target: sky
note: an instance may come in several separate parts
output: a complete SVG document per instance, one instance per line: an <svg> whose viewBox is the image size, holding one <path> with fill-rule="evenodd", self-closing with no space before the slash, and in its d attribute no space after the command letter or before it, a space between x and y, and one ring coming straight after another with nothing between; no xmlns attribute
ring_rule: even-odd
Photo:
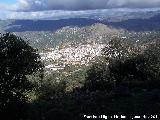
<svg viewBox="0 0 160 120"><path fill-rule="evenodd" d="M117 10L121 9L119 10L125 9L123 10L134 9L132 10L139 9L156 9L160 7L160 0L0 0L0 19L19 19L36 18L51 17L48 15L57 16L67 14L85 14L97 11L101 12L101 11L106 9L111 10Z"/></svg>
<svg viewBox="0 0 160 120"><path fill-rule="evenodd" d="M12 4L16 2L16 0L0 0L1 4L2 3Z"/></svg>

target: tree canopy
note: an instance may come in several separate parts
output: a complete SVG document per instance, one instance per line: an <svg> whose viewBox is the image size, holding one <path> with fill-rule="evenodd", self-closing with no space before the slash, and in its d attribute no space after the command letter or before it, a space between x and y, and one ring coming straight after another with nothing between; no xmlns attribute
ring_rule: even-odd
<svg viewBox="0 0 160 120"><path fill-rule="evenodd" d="M43 66L40 60L40 57L36 50L31 47L28 43L21 39L21 38L9 33L5 33L7 34L1 34L0 39L0 107L2 108L0 112L3 112L7 110L12 109L11 106L12 103L16 103L16 104L21 101L24 101L25 97L22 94L25 90L30 89L30 85L28 79L27 81L26 75L29 75L36 71L41 70L42 70ZM12 112L14 113L14 109Z"/></svg>

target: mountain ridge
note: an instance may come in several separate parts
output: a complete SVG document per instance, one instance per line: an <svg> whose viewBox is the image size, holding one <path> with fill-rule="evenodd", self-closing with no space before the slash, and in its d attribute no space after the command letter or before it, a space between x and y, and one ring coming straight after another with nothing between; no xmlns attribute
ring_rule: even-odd
<svg viewBox="0 0 160 120"><path fill-rule="evenodd" d="M120 28L125 29L129 31L141 32L146 31L159 31L160 25L160 14L155 14L157 15L151 16L151 15L140 18L125 18L126 16L122 16L116 17L114 19L110 17L110 19L99 20L97 17L97 19L83 18L72 18L68 19L52 20L0 20L0 31L7 32L19 32L32 31L30 32L37 31L48 31L52 32L67 26L72 26L72 27L76 26L79 27L83 27L92 25L96 23L100 23L111 26L115 28ZM122 19L120 18L124 17L124 19L125 20L118 20L118 21L115 19ZM150 14L152 14L151 12ZM111 19L113 20L110 20Z"/></svg>

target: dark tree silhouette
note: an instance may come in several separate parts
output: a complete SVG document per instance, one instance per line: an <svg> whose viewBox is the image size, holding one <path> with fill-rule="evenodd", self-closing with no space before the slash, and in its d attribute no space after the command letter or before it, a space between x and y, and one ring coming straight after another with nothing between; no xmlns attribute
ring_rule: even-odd
<svg viewBox="0 0 160 120"><path fill-rule="evenodd" d="M107 92L111 91L114 86L114 81L110 75L110 70L109 72L108 66L106 62L99 62L101 61L97 62L92 63L92 64L89 68L86 73L86 78L84 86L85 90L92 91L109 91Z"/></svg>
<svg viewBox="0 0 160 120"><path fill-rule="evenodd" d="M103 56L105 59L106 64L96 64L98 63L93 64L87 72L86 83L86 87L89 89L96 90L100 90L100 88L104 90L107 90L111 88L115 88L112 90L118 91L120 94L120 89L126 88L126 92L128 88L139 88L144 89L159 88L159 84L160 84L159 80L160 76L160 49L159 45L160 45L159 41L156 41L147 45L147 48L143 50L141 48L137 47L138 48L133 48L134 46L119 40L120 39L116 39L114 40L109 42L109 43L103 50ZM106 86L106 84L108 84L111 86Z"/></svg>
<svg viewBox="0 0 160 120"><path fill-rule="evenodd" d="M25 103L25 97L23 94L23 92L30 89L31 87L30 83L27 80L26 75L29 75L36 71L41 70L42 70L43 66L40 60L40 56L36 53L38 52L30 46L25 41L18 37L12 34L8 33L4 34L1 34L0 41L0 113L3 114L8 114L8 115L4 117L7 119L7 117L14 119L19 119L20 115L23 115L19 112L23 112L21 110L23 103Z"/></svg>

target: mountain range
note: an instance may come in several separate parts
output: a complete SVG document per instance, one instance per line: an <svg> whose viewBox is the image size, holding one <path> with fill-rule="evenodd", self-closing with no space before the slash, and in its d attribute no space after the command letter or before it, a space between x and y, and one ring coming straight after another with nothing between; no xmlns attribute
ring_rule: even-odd
<svg viewBox="0 0 160 120"><path fill-rule="evenodd" d="M81 18L72 18L53 20L10 20L0 20L0 31L3 32L21 32L32 31L30 32L37 31L49 31L53 32L57 30L67 26L70 26L75 27L73 26L81 27L88 26L92 25L96 23L100 23L111 26L115 28L120 28L125 29L129 31L141 32L146 31L159 31L160 25L160 12L158 11L153 12L149 11L151 12L139 12L141 13L135 12L131 14L122 14L114 16L108 16L103 14L102 16L89 16L85 18L79 17Z"/></svg>

